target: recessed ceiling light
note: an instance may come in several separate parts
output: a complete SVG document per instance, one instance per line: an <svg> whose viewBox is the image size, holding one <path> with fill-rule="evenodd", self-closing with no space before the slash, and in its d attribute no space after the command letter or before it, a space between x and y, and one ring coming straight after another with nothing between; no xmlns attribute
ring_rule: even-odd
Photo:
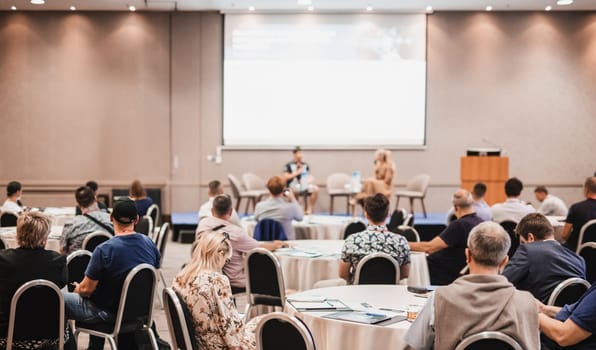
<svg viewBox="0 0 596 350"><path fill-rule="evenodd" d="M254 12L255 11L255 7L253 6L249 6L248 10L251 12Z"/></svg>
<svg viewBox="0 0 596 350"><path fill-rule="evenodd" d="M373 11L373 7L370 5L369 4L366 8L366 11L369 12Z"/></svg>
<svg viewBox="0 0 596 350"><path fill-rule="evenodd" d="M14 11L17 10L17 7L13 5L13 7L12 5L10 9Z"/></svg>
<svg viewBox="0 0 596 350"><path fill-rule="evenodd" d="M429 5L429 6L426 7L426 12L428 13L432 13L433 11L433 7Z"/></svg>
<svg viewBox="0 0 596 350"><path fill-rule="evenodd" d="M133 12L136 11L136 7L133 5L129 5L128 7L129 11Z"/></svg>
<svg viewBox="0 0 596 350"><path fill-rule="evenodd" d="M72 5L68 8L72 11L75 11L76 9L76 7Z"/></svg>
<svg viewBox="0 0 596 350"><path fill-rule="evenodd" d="M546 6L545 9L545 11L551 11L552 10L552 6L548 5L550 6Z"/></svg>
<svg viewBox="0 0 596 350"><path fill-rule="evenodd" d="M314 6L310 5L311 6L308 6L307 10L311 12L314 11Z"/></svg>
<svg viewBox="0 0 596 350"><path fill-rule="evenodd" d="M493 9L493 7L489 5L490 6L486 6L486 11L492 11Z"/></svg>
<svg viewBox="0 0 596 350"><path fill-rule="evenodd" d="M40 5L45 4L45 0L30 0L31 3L36 5Z"/></svg>
<svg viewBox="0 0 596 350"><path fill-rule="evenodd" d="M569 5L573 3L573 0L557 0L557 5L566 6L564 5Z"/></svg>
<svg viewBox="0 0 596 350"><path fill-rule="evenodd" d="M300 5L306 6L307 5L312 5L312 0L297 0L297 4Z"/></svg>

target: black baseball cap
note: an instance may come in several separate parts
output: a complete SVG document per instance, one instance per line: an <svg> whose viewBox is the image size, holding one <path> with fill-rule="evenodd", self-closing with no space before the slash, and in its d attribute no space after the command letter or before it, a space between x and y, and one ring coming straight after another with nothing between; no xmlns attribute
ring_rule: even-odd
<svg viewBox="0 0 596 350"><path fill-rule="evenodd" d="M127 225L133 223L137 218L138 214L135 202L129 199L122 200L116 201L113 207L112 215L113 219L122 224Z"/></svg>

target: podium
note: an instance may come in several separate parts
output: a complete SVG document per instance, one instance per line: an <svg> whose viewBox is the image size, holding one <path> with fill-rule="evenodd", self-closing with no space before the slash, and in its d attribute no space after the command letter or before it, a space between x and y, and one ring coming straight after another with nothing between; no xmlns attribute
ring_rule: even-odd
<svg viewBox="0 0 596 350"><path fill-rule="evenodd" d="M485 197L486 202L490 205L504 201L506 197L504 189L504 185L509 177L509 157L487 156L466 156L461 158L461 184L462 188L467 190L472 191L474 185L478 182L483 182L487 187L487 191Z"/></svg>

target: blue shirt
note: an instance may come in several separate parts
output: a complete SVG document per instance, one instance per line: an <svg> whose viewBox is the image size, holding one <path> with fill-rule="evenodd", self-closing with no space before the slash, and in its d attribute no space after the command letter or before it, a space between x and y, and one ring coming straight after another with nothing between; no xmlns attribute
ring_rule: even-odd
<svg viewBox="0 0 596 350"><path fill-rule="evenodd" d="M154 243L146 235L135 233L136 234L118 235L99 245L94 251L92 257L85 273L88 278L99 282L96 289L90 298L99 308L112 312L116 311L119 304L121 291L124 280L129 272L138 265L146 263L159 268L160 254Z"/></svg>
<svg viewBox="0 0 596 350"><path fill-rule="evenodd" d="M557 314L555 318L556 319L562 322L569 318L580 327L586 331L592 333L588 338L578 344L569 347L570 349L579 350L591 350L596 349L596 284L593 284L589 290L574 304L564 306Z"/></svg>
<svg viewBox="0 0 596 350"><path fill-rule="evenodd" d="M152 199L150 197L146 197L144 198L139 200L135 200L135 206L136 206L139 217L142 217L146 215L148 209L153 203Z"/></svg>

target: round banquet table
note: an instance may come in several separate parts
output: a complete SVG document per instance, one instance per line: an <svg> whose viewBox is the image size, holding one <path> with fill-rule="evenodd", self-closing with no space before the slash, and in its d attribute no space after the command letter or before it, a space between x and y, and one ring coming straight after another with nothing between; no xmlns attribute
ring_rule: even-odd
<svg viewBox="0 0 596 350"><path fill-rule="evenodd" d="M562 237L562 233L565 223L566 216L547 216L547 218L553 226L555 235L555 239L561 243L565 241Z"/></svg>
<svg viewBox="0 0 596 350"><path fill-rule="evenodd" d="M405 335L410 326L410 322L403 321L383 326L379 325L370 325L344 321L328 319L321 317L336 311L314 312L300 312L295 310L290 303L286 303L286 311L303 320L311 332L317 349L336 350L389 349L403 349L405 345ZM376 308L385 308L406 310L409 305L418 305L423 306L428 298L419 297L407 291L405 286L397 285L353 285L351 286L331 287L312 290L290 295L288 299L314 296L340 300L354 310L364 310L362 303L367 303ZM405 316L405 312L396 314Z"/></svg>
<svg viewBox="0 0 596 350"><path fill-rule="evenodd" d="M46 250L52 250L60 253L60 239L62 232L63 226L52 226L51 229L46 246ZM8 248L17 248L18 246L16 238L16 227L4 227L0 229L0 238L4 241Z"/></svg>
<svg viewBox="0 0 596 350"><path fill-rule="evenodd" d="M338 240L343 238L344 232L347 225L354 221L353 217L321 215L306 215L302 221L293 221L292 224L294 228L297 239L301 240L305 239L322 240ZM241 225L247 232L252 237L256 226L257 222L253 217L249 218L243 218L241 221Z"/></svg>
<svg viewBox="0 0 596 350"><path fill-rule="evenodd" d="M52 225L59 226L64 226L64 224L72 220L75 216L75 207L48 207L43 210L43 213L51 218L52 222Z"/></svg>
<svg viewBox="0 0 596 350"><path fill-rule="evenodd" d="M299 290L305 290L312 289L316 282L322 280L335 279L339 278L338 272L341 252L344 242L343 240L296 240L287 242L293 247L290 249L281 249L275 252L281 265L284 278L285 287L290 289ZM402 282L412 286L425 286L430 285L430 281L426 257L425 253L411 252L411 260L409 276L406 283L404 279Z"/></svg>

